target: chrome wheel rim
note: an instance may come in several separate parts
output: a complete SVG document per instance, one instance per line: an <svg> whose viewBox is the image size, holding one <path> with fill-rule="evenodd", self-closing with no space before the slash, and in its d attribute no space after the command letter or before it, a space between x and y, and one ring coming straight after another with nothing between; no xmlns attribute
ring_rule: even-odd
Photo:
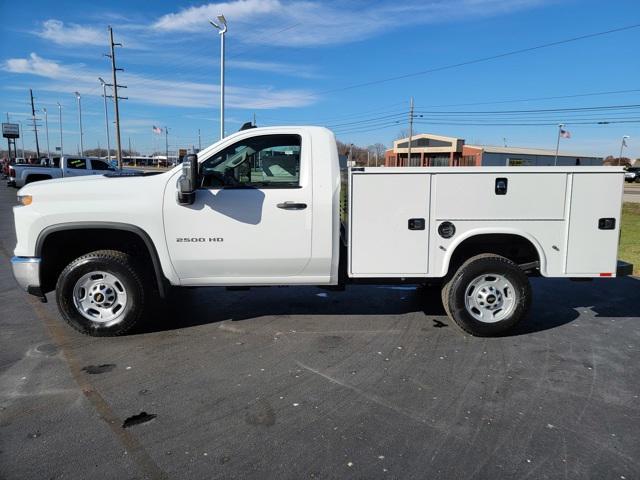
<svg viewBox="0 0 640 480"><path fill-rule="evenodd" d="M121 280L115 275L102 271L95 271L84 275L76 282L73 291L73 298L74 304L79 313L89 320L100 324L113 323L119 320L123 315L125 311L128 299L126 290Z"/></svg>
<svg viewBox="0 0 640 480"><path fill-rule="evenodd" d="M490 273L481 275L470 282L465 291L465 307L468 313L475 319L484 323L495 323L510 317L517 304L516 291L513 285L507 278L502 275Z"/></svg>

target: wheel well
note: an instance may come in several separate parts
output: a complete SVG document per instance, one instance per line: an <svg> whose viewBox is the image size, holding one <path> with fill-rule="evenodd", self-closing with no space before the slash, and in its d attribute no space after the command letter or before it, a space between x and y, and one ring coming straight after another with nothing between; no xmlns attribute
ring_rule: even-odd
<svg viewBox="0 0 640 480"><path fill-rule="evenodd" d="M47 180L53 178L49 175L43 174L29 174L25 179L25 183L29 183L37 181Z"/></svg>
<svg viewBox="0 0 640 480"><path fill-rule="evenodd" d="M449 262L448 272L452 273L463 263L468 259L473 256L484 253L491 253L505 257L520 265L529 264L537 262L539 267L540 258L538 251L531 241L524 237L516 234L481 234L467 238L458 245L453 253Z"/></svg>
<svg viewBox="0 0 640 480"><path fill-rule="evenodd" d="M130 254L144 267L157 283L160 294L164 295L164 279L155 249L141 235L134 231L110 228L73 228L53 231L38 239L37 253L42 259L40 277L42 292L48 292L54 290L58 278L63 269L73 260L89 252L105 249L117 250Z"/></svg>

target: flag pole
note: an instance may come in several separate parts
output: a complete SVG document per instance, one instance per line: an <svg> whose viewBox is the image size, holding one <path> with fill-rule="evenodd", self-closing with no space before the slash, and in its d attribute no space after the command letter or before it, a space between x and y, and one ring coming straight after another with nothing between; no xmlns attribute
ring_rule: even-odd
<svg viewBox="0 0 640 480"><path fill-rule="evenodd" d="M559 149L560 138L562 129L564 126L564 124L559 124L558 127L557 142L554 161L554 166L557 166L557 162Z"/></svg>

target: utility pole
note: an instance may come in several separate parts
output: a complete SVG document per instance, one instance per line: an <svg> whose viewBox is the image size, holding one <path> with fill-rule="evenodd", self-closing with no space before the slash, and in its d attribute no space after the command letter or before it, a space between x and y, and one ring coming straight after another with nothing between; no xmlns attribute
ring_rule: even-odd
<svg viewBox="0 0 640 480"><path fill-rule="evenodd" d="M49 140L48 123L48 116L47 109L43 107L43 111L45 115L45 130L46 134L47 152L47 157L49 161L51 161L50 148Z"/></svg>
<svg viewBox="0 0 640 480"><path fill-rule="evenodd" d="M25 159L24 142L24 129L21 121L19 121L19 132L21 141L22 157L24 159Z"/></svg>
<svg viewBox="0 0 640 480"><path fill-rule="evenodd" d="M80 133L80 150L78 154L81 156L84 156L83 139L82 117L81 102L81 96L80 94L77 90L75 93L77 100L78 110L78 114Z"/></svg>
<svg viewBox="0 0 640 480"><path fill-rule="evenodd" d="M199 151L201 151L201 132L199 128L198 130L198 139Z"/></svg>
<svg viewBox="0 0 640 480"><path fill-rule="evenodd" d="M110 54L105 55L111 59L112 71L112 82L114 103L115 117L116 143L116 154L119 169L122 169L122 162L121 139L120 134L118 94L118 87L122 88L126 88L126 86L117 84L117 71L123 71L123 68L116 68L115 46L122 46L122 43L114 43L113 36L113 30L111 26L108 27L110 38ZM124 99L126 97L120 97Z"/></svg>
<svg viewBox="0 0 640 480"><path fill-rule="evenodd" d="M254 127L257 126L256 119L256 114L257 113L253 112L253 125Z"/></svg>
<svg viewBox="0 0 640 480"><path fill-rule="evenodd" d="M32 111L32 119L35 136L36 148L36 149L38 160L40 156L39 145L37 129L37 124L36 120L34 104L34 100L32 90L31 88L30 90L31 105Z"/></svg>
<svg viewBox="0 0 640 480"><path fill-rule="evenodd" d="M371 166L370 165L370 152L371 151L367 150L367 167Z"/></svg>
<svg viewBox="0 0 640 480"><path fill-rule="evenodd" d="M60 141L60 156L63 156L63 144L62 123L62 107L61 105L58 101L57 104L59 111L59 121Z"/></svg>
<svg viewBox="0 0 640 480"><path fill-rule="evenodd" d="M409 121L409 130L408 151L407 166L410 166L411 160L411 152L413 129L414 107L414 99L412 96L410 100Z"/></svg>
<svg viewBox="0 0 640 480"><path fill-rule="evenodd" d="M107 84L100 76L98 78L103 88L104 107L105 113L105 124L107 144L107 159L109 160L111 159L110 148L110 142L109 125L108 116L107 99L108 97L106 91ZM110 95L109 98L113 98Z"/></svg>

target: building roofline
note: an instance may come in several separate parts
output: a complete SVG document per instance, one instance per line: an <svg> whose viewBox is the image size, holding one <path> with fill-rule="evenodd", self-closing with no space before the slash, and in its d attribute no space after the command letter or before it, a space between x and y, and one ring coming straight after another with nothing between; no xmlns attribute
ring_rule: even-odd
<svg viewBox="0 0 640 480"><path fill-rule="evenodd" d="M486 145L475 145L465 144L464 147L480 150L487 153L518 154L538 155L555 156L555 150L531 147L510 147ZM563 152L561 149L558 153L558 157L590 158L596 158L601 159L603 157L574 152Z"/></svg>

